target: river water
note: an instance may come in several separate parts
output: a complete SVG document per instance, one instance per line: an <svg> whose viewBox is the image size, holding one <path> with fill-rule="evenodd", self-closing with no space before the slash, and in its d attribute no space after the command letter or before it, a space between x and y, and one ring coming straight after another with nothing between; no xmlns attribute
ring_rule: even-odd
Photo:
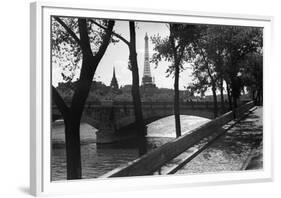
<svg viewBox="0 0 281 198"><path fill-rule="evenodd" d="M82 171L82 179L96 178L128 162L138 158L138 150L134 141L133 140L124 142L102 145L98 145L92 141L81 145ZM172 139L176 137L175 132L174 116L168 116L168 117L160 119L148 125L147 126L147 142L148 150L154 149L168 142ZM51 158L51 181L66 180L66 155L64 147L52 147ZM181 115L182 134L187 133L193 129L209 121L209 119L193 116ZM80 129L81 136L86 140L95 138L95 133L96 129L83 122ZM52 130L52 142L57 141L63 141L64 137L64 129L63 125L53 125Z"/></svg>

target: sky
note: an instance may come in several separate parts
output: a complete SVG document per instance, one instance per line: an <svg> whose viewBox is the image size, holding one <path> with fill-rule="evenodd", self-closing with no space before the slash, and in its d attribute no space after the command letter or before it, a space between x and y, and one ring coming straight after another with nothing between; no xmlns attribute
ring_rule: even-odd
<svg viewBox="0 0 281 198"><path fill-rule="evenodd" d="M132 84L132 76L131 72L128 68L128 61L129 53L128 46L120 40L118 43L109 45L97 69L94 77L96 81L102 81L104 84L109 85L111 81L113 72L113 67L115 67L116 75L118 82L120 87L128 84ZM149 54L150 60L154 52L153 50L153 45L151 41L150 37L158 34L162 37L165 37L169 35L168 25L164 23L144 22L137 22L136 27L136 38L137 56L139 69L140 83L143 75L144 57L144 44L145 46L144 37L147 32L149 39ZM172 76L166 78L166 71L168 67L171 63L163 61L158 64L157 68L154 63L150 63L150 66L152 75L155 79L155 83L157 87L162 88L173 88L174 80ZM114 28L114 32L120 34L129 41L129 21L116 21ZM58 82L62 82L62 78L61 73L62 69L57 62L52 62L52 85L57 86ZM186 64L186 68L180 75L179 87L182 91L187 84L192 81L191 73L191 69Z"/></svg>

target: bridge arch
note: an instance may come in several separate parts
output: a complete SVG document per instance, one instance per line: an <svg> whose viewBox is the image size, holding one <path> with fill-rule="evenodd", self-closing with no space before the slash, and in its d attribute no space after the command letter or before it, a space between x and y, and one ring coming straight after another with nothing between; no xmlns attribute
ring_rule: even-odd
<svg viewBox="0 0 281 198"><path fill-rule="evenodd" d="M174 114L173 110L172 112L164 112L146 113L143 114L144 121L146 125L163 118L174 115ZM181 115L184 115L195 116L209 119L213 119L214 118L214 114L213 111L204 110L206 111L198 110L193 110L187 109L189 110L181 111ZM135 121L134 116L126 116L128 117L124 117L117 120L116 121L117 128L120 128L125 127L134 123Z"/></svg>

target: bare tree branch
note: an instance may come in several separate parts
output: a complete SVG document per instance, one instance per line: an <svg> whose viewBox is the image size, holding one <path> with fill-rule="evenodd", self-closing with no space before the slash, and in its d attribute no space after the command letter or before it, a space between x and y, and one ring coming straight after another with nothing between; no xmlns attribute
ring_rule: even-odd
<svg viewBox="0 0 281 198"><path fill-rule="evenodd" d="M112 30L112 35L113 35L121 40L126 44L129 46L130 44L130 42L120 35L116 33L113 31ZM107 28L98 23L91 19L90 20L91 22L101 28L105 30L107 29Z"/></svg>
<svg viewBox="0 0 281 198"><path fill-rule="evenodd" d="M114 27L115 22L114 20L110 20L107 28L105 29L106 33L105 38L104 36L103 41L96 55L95 56L98 60L99 62L100 60L104 54L109 44L110 40L110 39L112 35L113 25Z"/></svg>
<svg viewBox="0 0 281 198"><path fill-rule="evenodd" d="M61 113L63 114L61 115L65 118L69 112L69 109L64 101L54 86L52 86L52 96L56 105Z"/></svg>

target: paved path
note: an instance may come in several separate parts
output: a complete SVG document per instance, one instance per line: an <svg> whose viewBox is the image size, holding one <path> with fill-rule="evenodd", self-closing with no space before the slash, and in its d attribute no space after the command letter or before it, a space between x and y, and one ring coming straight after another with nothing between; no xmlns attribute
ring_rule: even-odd
<svg viewBox="0 0 281 198"><path fill-rule="evenodd" d="M251 113L244 119L239 122L224 135L222 136L202 152L183 167L174 174L200 173L207 172L230 171L235 171L243 169L258 169L262 168L262 107L258 107L256 110Z"/></svg>

